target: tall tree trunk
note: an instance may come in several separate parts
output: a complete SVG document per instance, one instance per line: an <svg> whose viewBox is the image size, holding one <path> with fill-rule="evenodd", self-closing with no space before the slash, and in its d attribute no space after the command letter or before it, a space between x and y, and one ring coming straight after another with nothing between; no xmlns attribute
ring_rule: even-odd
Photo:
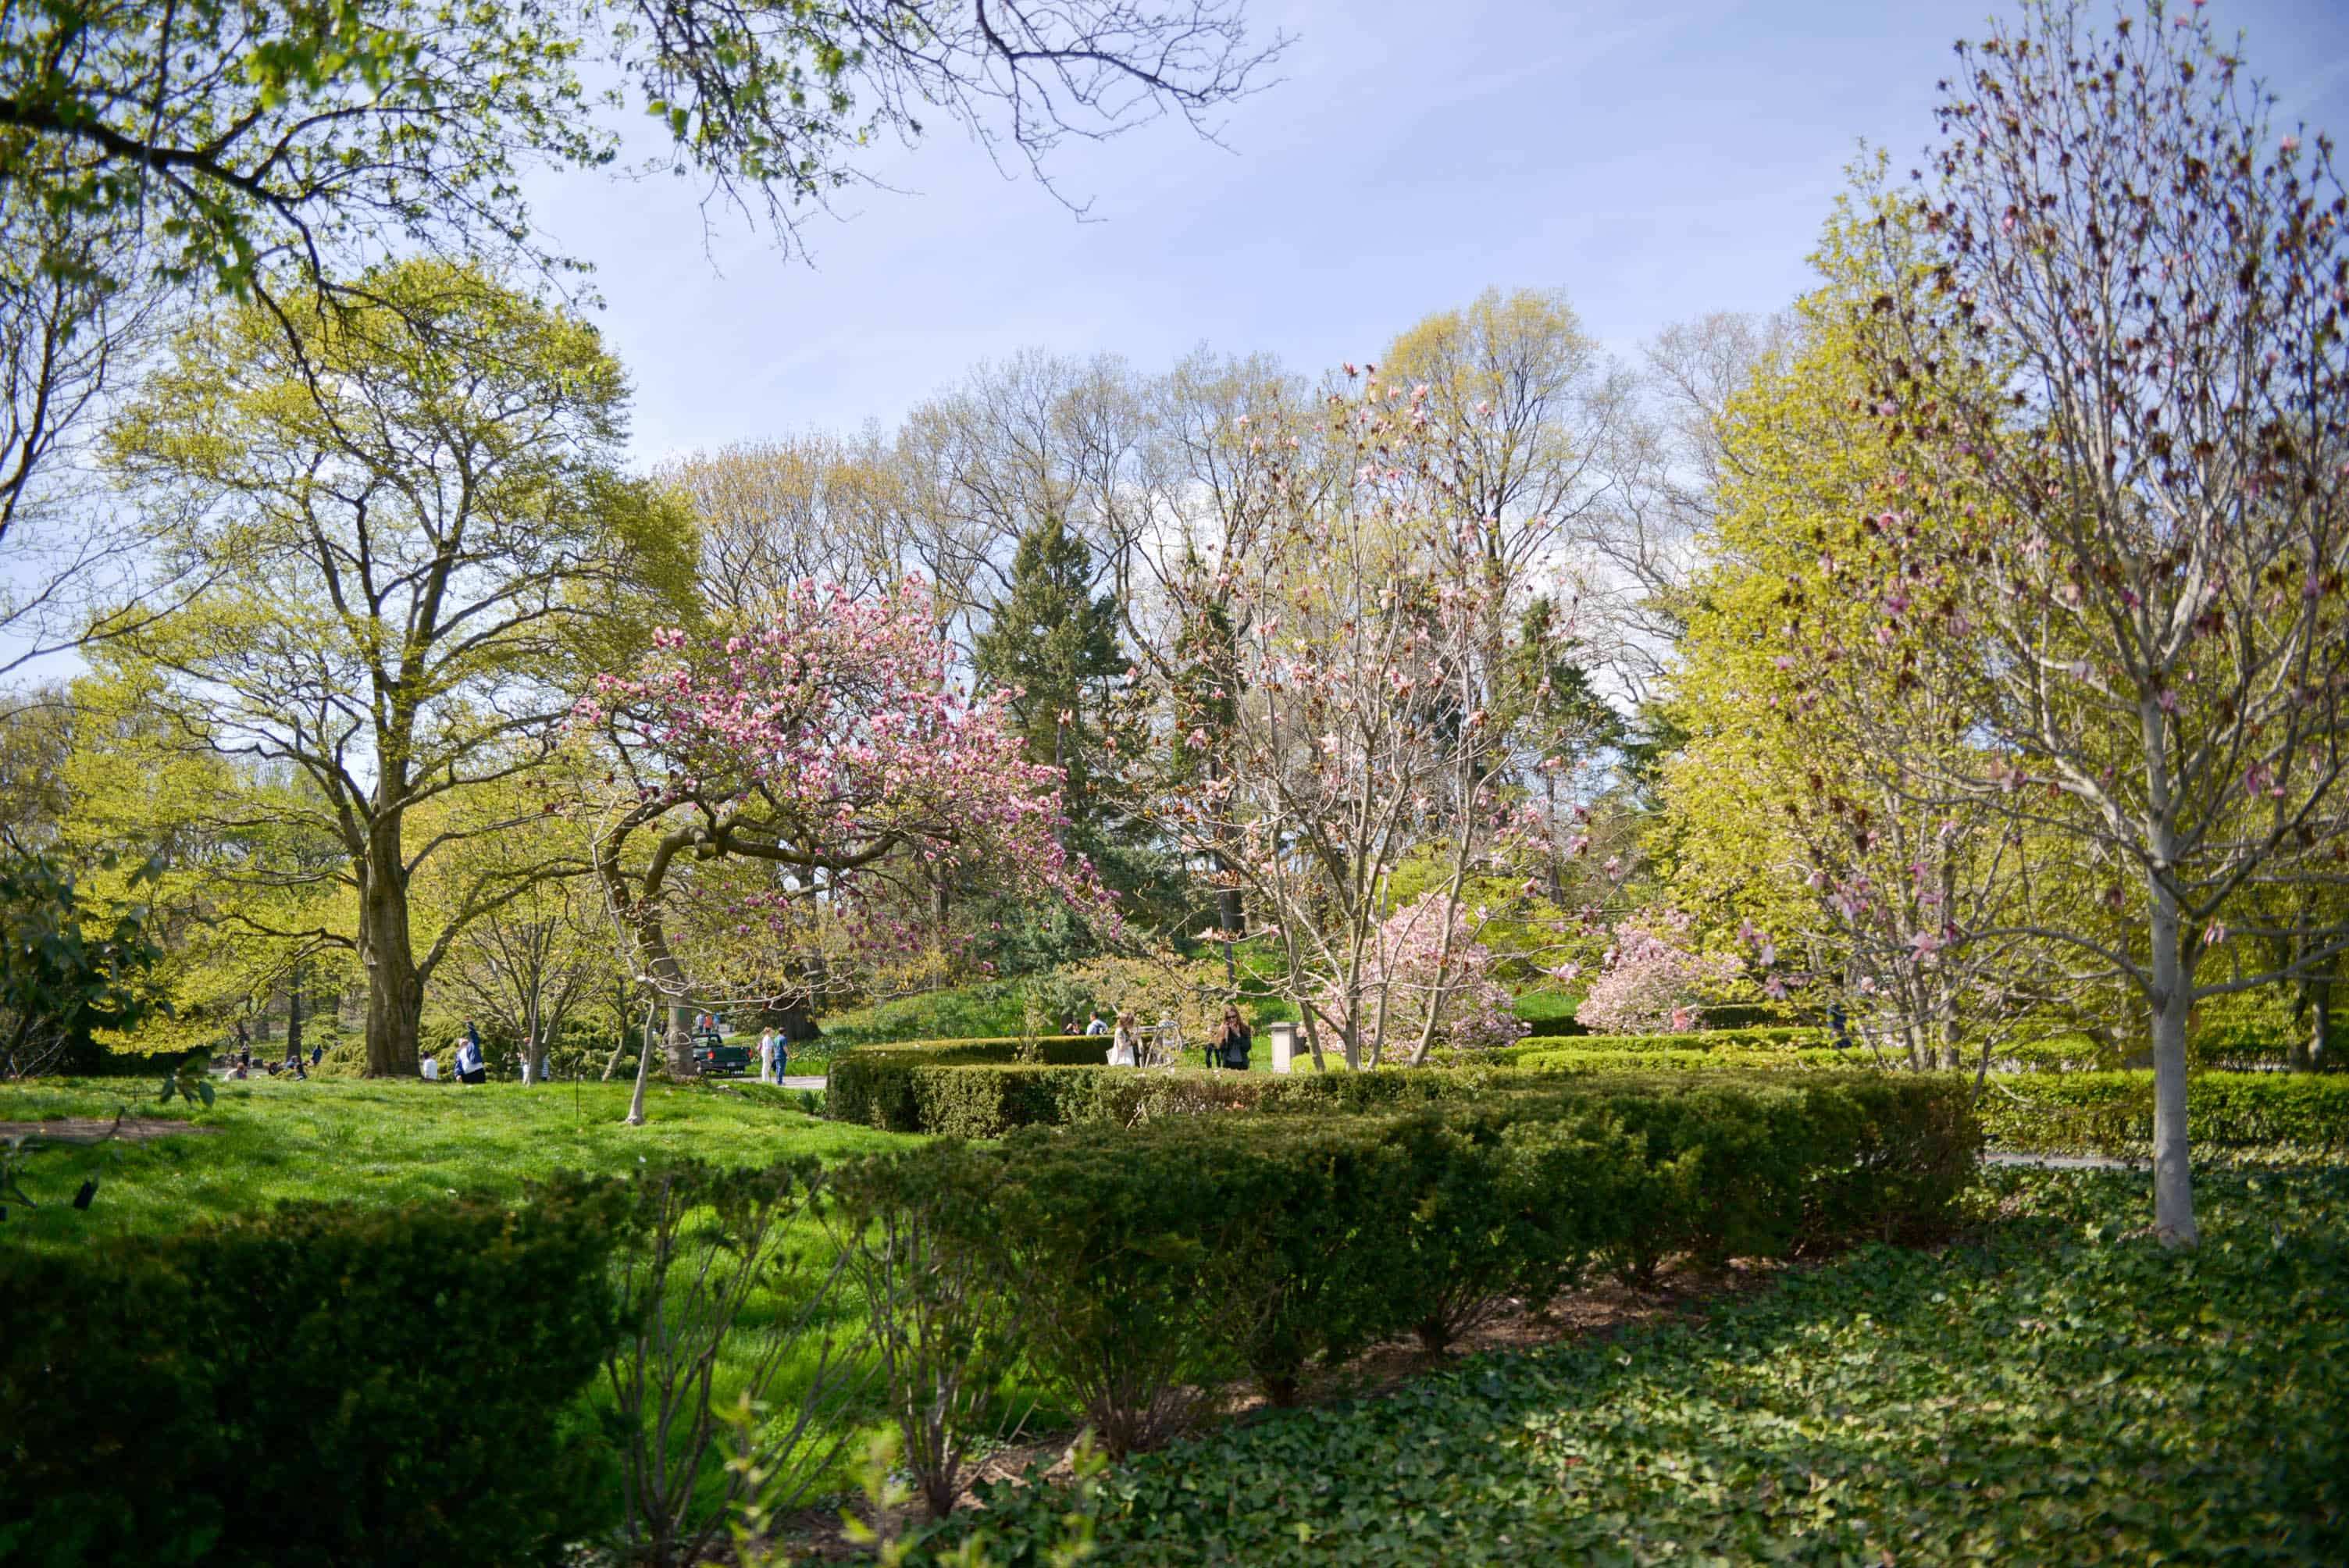
<svg viewBox="0 0 2349 1568"><path fill-rule="evenodd" d="M2153 982L2151 1032L2155 1078L2154 1163L2157 1234L2167 1245L2191 1246L2199 1242L2193 1202L2188 1132L2187 1037L2192 980L2184 959L2180 913L2175 895L2160 872L2168 858L2158 855L2153 880L2150 954Z"/></svg>
<svg viewBox="0 0 2349 1568"><path fill-rule="evenodd" d="M300 1057L303 1049L303 986L306 965L298 962L293 966L288 981L288 1019L286 1036L289 1058Z"/></svg>
<svg viewBox="0 0 2349 1568"><path fill-rule="evenodd" d="M377 854L363 884L359 919L359 945L368 988L366 1026L367 1077L413 1077L418 1072L422 979L414 960L406 887L399 872L399 841L395 828L389 836L389 854Z"/></svg>
<svg viewBox="0 0 2349 1568"><path fill-rule="evenodd" d="M667 944L665 932L657 920L648 917L640 922L637 945L649 968L658 994L670 998L664 1047L667 1069L673 1078L682 1080L697 1076L692 1053L690 1005L684 999L688 993L681 965Z"/></svg>

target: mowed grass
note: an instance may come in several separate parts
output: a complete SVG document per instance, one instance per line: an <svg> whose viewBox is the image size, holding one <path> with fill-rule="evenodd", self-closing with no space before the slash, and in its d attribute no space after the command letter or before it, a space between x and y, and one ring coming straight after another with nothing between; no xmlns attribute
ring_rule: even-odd
<svg viewBox="0 0 2349 1568"><path fill-rule="evenodd" d="M157 1105L158 1083L144 1079L45 1080L32 1085L0 1085L0 1122L130 1114L185 1120L205 1131L88 1148L47 1148L27 1161L23 1181L38 1208L10 1204L4 1240L11 1244L74 1245L95 1234L150 1232L268 1210L285 1200L347 1200L368 1204L443 1201L460 1191L520 1199L526 1184L563 1171L622 1174L642 1162L686 1155L739 1167L809 1154L827 1161L906 1142L901 1136L834 1124L806 1115L783 1093L653 1086L648 1092L647 1126L623 1125L632 1086L619 1082L522 1086L312 1078L308 1081L217 1082L214 1106ZM87 1212L68 1206L75 1189L93 1176L100 1189Z"/></svg>

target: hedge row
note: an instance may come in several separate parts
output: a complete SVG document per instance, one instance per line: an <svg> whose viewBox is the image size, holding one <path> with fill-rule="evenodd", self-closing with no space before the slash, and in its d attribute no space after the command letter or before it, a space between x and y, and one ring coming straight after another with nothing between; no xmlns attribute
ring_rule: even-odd
<svg viewBox="0 0 2349 1568"><path fill-rule="evenodd" d="M607 1223L581 1205L457 1202L388 1211L312 1204L168 1236L101 1240L73 1254L0 1251L0 1299L11 1306L0 1342L0 1560L30 1564L106 1563L309 1565L528 1562L609 1522L617 1480L599 1469L608 1449L580 1424L576 1405L611 1332Z"/></svg>
<svg viewBox="0 0 2349 1568"><path fill-rule="evenodd" d="M912 1040L854 1047L835 1061L852 1055L910 1053L930 1065L974 1065L1019 1062L1032 1045L1036 1061L1045 1065L1104 1064L1110 1043L1105 1037L1079 1036L1040 1037L1031 1042L1014 1037L997 1037Z"/></svg>
<svg viewBox="0 0 2349 1568"><path fill-rule="evenodd" d="M856 1052L833 1065L826 1111L834 1119L897 1131L993 1140L1022 1126L1135 1125L1167 1117L1222 1110L1390 1112L1530 1087L1547 1078L1877 1071L1865 1053L1823 1047L1682 1049L1600 1049L1578 1047L1480 1053L1465 1065L1436 1070L1277 1076L1186 1069L1145 1073L1092 1065L1042 1066L982 1059L960 1066L957 1052ZM2150 1140L2151 1073L1996 1073L1982 1092L1984 1122L1994 1143L2015 1150L2123 1150ZM2311 1148L2349 1148L2349 1077L2207 1072L2193 1076L2189 1096L2192 1139L2211 1146L2290 1144ZM1944 1079L1972 1093L1972 1073L1914 1075L1894 1072L1884 1078ZM1612 1045L1626 1037L1593 1037L1591 1045Z"/></svg>
<svg viewBox="0 0 2349 1568"><path fill-rule="evenodd" d="M832 1064L824 1111L831 1119L892 1131L989 1140L1024 1127L1138 1126L1162 1119L1222 1111L1368 1114L1418 1109L1505 1091L1555 1086L1557 1072L1477 1064L1452 1068L1284 1075L1179 1068L1144 1072L1097 1064L1058 1066L997 1062L955 1063L917 1052L860 1050ZM1609 1070L1637 1072L1657 1066L1664 1057L1619 1054L1607 1058Z"/></svg>
<svg viewBox="0 0 2349 1568"><path fill-rule="evenodd" d="M2154 1075L2138 1070L2093 1073L1992 1073L1982 1089L1982 1117L1993 1143L2018 1150L2091 1150L2109 1153L2141 1148L2151 1140ZM2349 1149L2349 1077L2214 1071L2195 1073L2189 1078L2189 1140L2208 1147L2288 1145L2312 1149ZM1868 1064L1853 1053L1819 1049L1647 1054L1557 1049L1520 1057L1520 1068L1577 1075L1601 1075L1651 1070L1766 1072L1847 1069ZM1971 1087L1973 1073L1931 1074Z"/></svg>
<svg viewBox="0 0 2349 1568"><path fill-rule="evenodd" d="M947 1242L951 1267L992 1284L1026 1358L1120 1454L1171 1436L1206 1390L1244 1371L1278 1401L1294 1397L1302 1373L1404 1332L1439 1348L1513 1300L1539 1305L1596 1267L1645 1278L1671 1255L1709 1262L1938 1231L1971 1174L1980 1140L1961 1086L1943 1080L1868 1076L1783 1083L1516 1078L1506 1090L1398 1115L1162 1119L1133 1129L1024 1130L987 1149L951 1140L869 1161L836 1178L864 1212L919 1209ZM1353 1075L1353 1083L1454 1081L1464 1074Z"/></svg>
<svg viewBox="0 0 2349 1568"><path fill-rule="evenodd" d="M1816 1009L1791 1008L1780 1004L1724 1004L1700 1007L1695 1033L1714 1034L1792 1026L1816 1027L1823 1022ZM1569 1016L1522 1018L1527 1038L1577 1037L1590 1035L1588 1027Z"/></svg>
<svg viewBox="0 0 2349 1568"><path fill-rule="evenodd" d="M1821 1028L1770 1026L1727 1029L1697 1030L1650 1035L1577 1035L1571 1046L1563 1047L1537 1034L1515 1045L1479 1051L1454 1053L1454 1061L1482 1061L1495 1065L1514 1065L1530 1055L1563 1049L1624 1052L1704 1051L1726 1048L1826 1046L1828 1033Z"/></svg>
<svg viewBox="0 0 2349 1568"><path fill-rule="evenodd" d="M2103 1073L1994 1075L1982 1099L1981 1114L1994 1142L2025 1150L2087 1150L2116 1153L2144 1147L2153 1136L2153 1073L2141 1070ZM2204 1072L2189 1078L2189 1140L2217 1146L2292 1145L2314 1149L2349 1150L2349 1078L2300 1074Z"/></svg>
<svg viewBox="0 0 2349 1568"><path fill-rule="evenodd" d="M1593 1040L1589 1049L1580 1046L1516 1053L1512 1065L1525 1069L1584 1073L1616 1073L1633 1071L1788 1070L1793 1069L1849 1070L1874 1069L1875 1062L1866 1052L1824 1047L1732 1047L1705 1050L1598 1048L1612 1042Z"/></svg>

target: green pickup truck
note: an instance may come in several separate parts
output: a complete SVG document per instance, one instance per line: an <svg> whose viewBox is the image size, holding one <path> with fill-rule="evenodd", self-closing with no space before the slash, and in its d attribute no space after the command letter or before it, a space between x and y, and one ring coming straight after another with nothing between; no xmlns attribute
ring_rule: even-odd
<svg viewBox="0 0 2349 1568"><path fill-rule="evenodd" d="M704 1033L695 1037L692 1050L694 1063L698 1072L706 1076L747 1076L755 1069L752 1050L746 1046L724 1043L723 1037L714 1033Z"/></svg>

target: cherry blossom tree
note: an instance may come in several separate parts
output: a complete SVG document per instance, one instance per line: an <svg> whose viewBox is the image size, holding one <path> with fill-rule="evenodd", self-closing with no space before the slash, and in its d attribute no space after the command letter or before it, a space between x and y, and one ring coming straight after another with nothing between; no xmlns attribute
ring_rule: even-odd
<svg viewBox="0 0 2349 1568"><path fill-rule="evenodd" d="M1896 247L1913 225L1926 236L1920 264L1870 304L1879 319L1866 399L1900 461L1870 508L1882 546L1841 585L1880 604L1889 626L1919 616L1976 648L1985 696L1960 746L1896 758L1910 799L1995 802L2020 830L2121 870L2135 886L2136 931L2124 941L2074 925L2039 927L2129 985L2151 1020L2157 1231L2178 1245L2197 1240L2188 1150L2186 1032L2197 1000L2271 981L2278 972L2252 962L2212 978L2199 969L2256 889L2343 882L2349 674L2349 350L2345 201L2328 140L2275 126L2271 102L2196 8L2171 15L2158 4L2100 34L2076 0L2045 0L1961 54L1938 114L1943 134L1906 222L1888 213L1882 230ZM2344 933L2299 949L2303 966L2342 950Z"/></svg>
<svg viewBox="0 0 2349 1568"><path fill-rule="evenodd" d="M637 975L669 1004L668 1070L692 1073L686 1010L742 995L767 1000L794 978L776 972L778 950L844 930L865 952L909 951L919 934L891 910L923 907L922 892L944 880L993 879L1114 925L1115 913L1087 864L1062 850L1059 773L1024 759L1019 738L999 710L961 694L925 586L912 579L882 599L864 601L809 583L797 587L752 630L734 634L665 632L641 669L599 676L574 720L613 761L609 777L589 798L595 873Z"/></svg>

